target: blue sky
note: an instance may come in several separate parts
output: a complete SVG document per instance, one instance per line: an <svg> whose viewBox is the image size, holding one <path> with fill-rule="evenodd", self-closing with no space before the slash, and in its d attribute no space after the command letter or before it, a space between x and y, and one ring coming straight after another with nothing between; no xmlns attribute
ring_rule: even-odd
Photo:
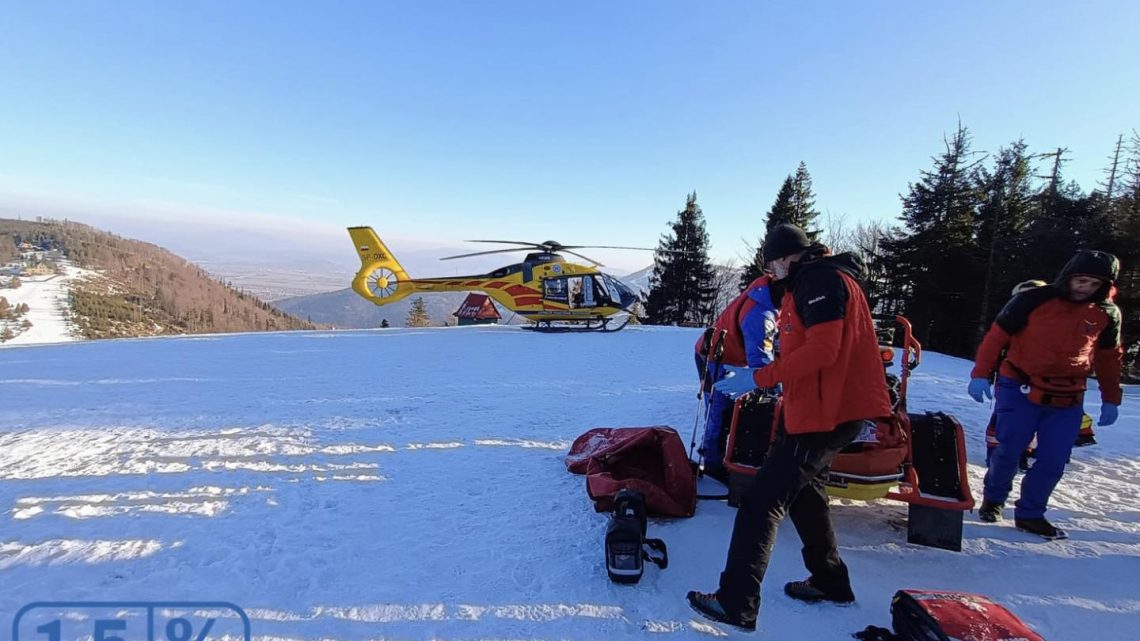
<svg viewBox="0 0 1140 641"><path fill-rule="evenodd" d="M467 237L653 246L690 191L697 190L717 257L736 258L757 235L781 181L803 159L813 175L819 208L852 222L898 216L898 199L961 118L985 152L1023 136L1034 152L1065 145L1071 152L1066 174L1090 190L1100 178L1117 135L1140 126L1138 2L576 2L60 2L4 2L1 20L0 207L32 214L113 210L155 218L275 222L284 228L343 230L344 225L371 224L384 236L452 243ZM632 266L648 262L639 256L612 260Z"/></svg>

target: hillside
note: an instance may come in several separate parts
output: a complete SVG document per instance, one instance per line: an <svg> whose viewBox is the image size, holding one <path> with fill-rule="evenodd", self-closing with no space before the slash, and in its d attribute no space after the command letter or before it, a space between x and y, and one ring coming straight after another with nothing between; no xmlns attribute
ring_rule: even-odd
<svg viewBox="0 0 1140 641"><path fill-rule="evenodd" d="M215 280L197 266L156 245L120 237L83 224L67 221L31 221L0 219L0 260L11 260L18 244L28 243L46 251L58 250L75 266L99 273L71 282L69 294L71 321L83 338L110 338L178 334L313 329L315 325L282 312L250 295Z"/></svg>
<svg viewBox="0 0 1140 641"><path fill-rule="evenodd" d="M278 309L299 318L305 318L313 322L343 329L364 329L380 327L383 320L387 320L392 327L404 327L414 296L383 306L378 306L362 298L349 288L335 291L283 299L271 303ZM456 319L452 315L466 297L467 293L446 293L424 294L423 298L432 326L442 326L445 322L454 326ZM513 314L499 306L502 319L499 324L506 324ZM522 322L521 317L514 317L513 324Z"/></svg>

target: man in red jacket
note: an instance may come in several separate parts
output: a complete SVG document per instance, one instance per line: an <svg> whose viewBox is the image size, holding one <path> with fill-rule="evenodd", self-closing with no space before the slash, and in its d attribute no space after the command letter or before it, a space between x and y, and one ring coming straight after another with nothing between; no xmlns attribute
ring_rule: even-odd
<svg viewBox="0 0 1140 641"><path fill-rule="evenodd" d="M1120 267L1116 257L1106 252L1081 250L1067 263L1053 284L1016 295L1002 310L979 346L968 392L978 403L992 396L989 380L996 370L996 432L998 443L989 460L979 518L987 522L999 521L1017 469L1020 454L1036 435L1036 460L1022 480L1020 497L1015 506L1015 526L1048 539L1067 538L1067 534L1044 518L1049 497L1061 477L1080 429L1087 376L1096 371L1102 403L1098 425L1105 426L1115 423L1122 398L1120 383L1122 361L1121 314L1109 298Z"/></svg>
<svg viewBox="0 0 1140 641"><path fill-rule="evenodd" d="M854 601L847 568L839 556L824 486L827 471L835 455L859 435L865 420L888 416L891 412L883 367L869 307L859 282L864 272L862 262L850 253L832 257L824 245L811 243L801 229L791 225L779 225L769 233L762 248L769 271L787 286L779 312L779 355L771 365L758 369L735 367L714 388L730 394L744 394L758 387L769 388L784 384L782 433L768 454L737 513L725 567L716 593L691 592L686 596L692 608L705 617L753 631L760 605L760 586L769 562L779 522L789 515L803 543L803 559L811 577L784 585L785 594L798 600L849 603Z"/></svg>

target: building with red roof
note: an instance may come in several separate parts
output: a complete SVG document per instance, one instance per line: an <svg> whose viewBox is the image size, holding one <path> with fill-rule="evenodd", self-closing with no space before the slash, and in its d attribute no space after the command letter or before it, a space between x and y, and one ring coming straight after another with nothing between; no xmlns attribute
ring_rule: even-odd
<svg viewBox="0 0 1140 641"><path fill-rule="evenodd" d="M459 326L472 325L495 324L501 317L491 298L485 294L471 293L464 301L453 315L457 317Z"/></svg>

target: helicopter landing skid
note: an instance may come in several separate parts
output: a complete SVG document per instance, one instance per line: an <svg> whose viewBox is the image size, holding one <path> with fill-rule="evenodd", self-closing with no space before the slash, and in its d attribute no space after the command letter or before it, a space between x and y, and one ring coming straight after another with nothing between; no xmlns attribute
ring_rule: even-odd
<svg viewBox="0 0 1140 641"><path fill-rule="evenodd" d="M627 316L618 324L611 324L615 319L610 318L596 319L591 319L580 321L538 321L531 325L526 325L523 329L546 333L567 333L572 332L576 333L595 332L617 332L624 328L630 321L631 317Z"/></svg>

